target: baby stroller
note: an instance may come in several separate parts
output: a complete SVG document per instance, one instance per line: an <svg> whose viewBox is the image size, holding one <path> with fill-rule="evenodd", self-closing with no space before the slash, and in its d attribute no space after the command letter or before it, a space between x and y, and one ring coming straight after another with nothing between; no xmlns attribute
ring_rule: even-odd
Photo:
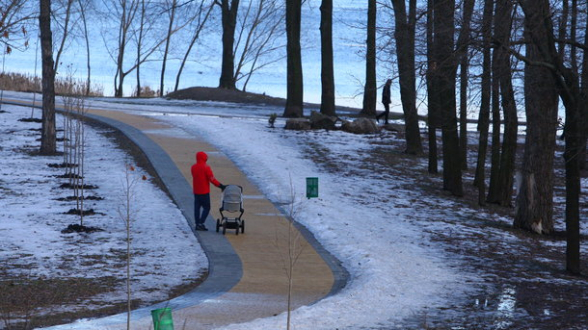
<svg viewBox="0 0 588 330"><path fill-rule="evenodd" d="M222 226L222 233L225 234L227 229L236 229L236 235L239 235L239 229L244 234L245 225L245 221L241 218L244 212L243 206L242 187L237 185L227 185L223 191L222 196L221 206L219 210L221 215L221 219L217 219L216 232L218 232ZM222 212L236 213L240 212L238 217L229 218Z"/></svg>

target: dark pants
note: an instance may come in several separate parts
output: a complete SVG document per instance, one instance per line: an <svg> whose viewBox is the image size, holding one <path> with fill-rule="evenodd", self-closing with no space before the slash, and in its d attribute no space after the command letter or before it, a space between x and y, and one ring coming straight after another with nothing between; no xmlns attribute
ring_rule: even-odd
<svg viewBox="0 0 588 330"><path fill-rule="evenodd" d="M194 193L194 212L195 224L204 224L209 213L211 208L210 201L210 194L203 194L199 195Z"/></svg>
<svg viewBox="0 0 588 330"><path fill-rule="evenodd" d="M378 120L383 116L385 116L385 124L388 124L389 106L389 104L387 103L383 103L385 108L385 111L382 113L376 116L377 121Z"/></svg>

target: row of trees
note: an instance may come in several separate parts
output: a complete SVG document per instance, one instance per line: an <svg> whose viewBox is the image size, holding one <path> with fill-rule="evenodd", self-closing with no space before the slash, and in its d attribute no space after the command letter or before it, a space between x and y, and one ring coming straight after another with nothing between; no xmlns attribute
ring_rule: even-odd
<svg viewBox="0 0 588 330"><path fill-rule="evenodd" d="M284 19L283 4L278 0L255 0L247 2L238 17L239 0L216 0L188 1L168 0L160 2L152 2L144 0L102 0L95 2L88 0L41 0L37 3L29 0L7 0L2 3L0 19L0 43L5 46L5 54L10 54L13 48L21 50L29 47L29 29L35 30L37 21L41 48L43 84L43 137L40 150L44 154L55 154L55 75L60 72L61 56L74 44L83 45L80 49L85 49L85 56L81 52L78 58L85 58L87 70L86 88L84 94L89 95L91 88L91 64L92 50L102 45L96 45L96 37L101 37L105 48L116 68L113 76L115 96L122 97L124 93L125 79L134 73L136 81L135 96L141 96L143 89L141 81L141 66L150 61L161 61L160 96L164 93L167 62L174 48L173 56L182 60L176 74L174 90L178 89L184 68L205 29L215 29L215 8L219 8L218 16L222 17L223 43L223 63L219 87L235 89L238 81L242 82L241 88L245 90L252 75L260 69L281 58L274 54L281 47L280 38L285 32L282 28ZM98 20L101 24L96 28L90 29Z"/></svg>
<svg viewBox="0 0 588 330"><path fill-rule="evenodd" d="M406 128L406 153L419 154L423 151L418 121L416 79L417 71L416 54L421 54L421 69L427 89L426 97L429 134L429 172L437 174L437 130L442 134L443 188L456 196L463 196L462 170L467 168L467 116L469 108L478 108L479 148L474 185L478 188L480 205L490 202L510 207L513 199L516 154L519 126L517 109L522 101L527 121L524 150L513 226L542 234L549 234L554 232L553 205L554 175L554 160L560 99L565 109L565 140L566 224L567 240L566 269L572 273L580 274L580 217L581 169L585 168L588 122L588 5L577 0L564 0L551 3L547 0L397 0L383 1L369 0L367 9L366 72L363 114L374 115L376 102L377 6L389 9L394 15L394 36L399 87ZM302 117L302 69L300 57L300 13L301 1L287 1L288 71L288 93L284 117ZM331 24L332 20L332 0L321 0L322 93L321 113L334 115L331 98L334 92ZM486 156L489 142L490 122L492 126L489 188L486 194ZM473 98L468 97L472 80L481 92ZM419 26L424 30L425 40L416 40ZM459 96L459 122L457 117Z"/></svg>
<svg viewBox="0 0 588 330"><path fill-rule="evenodd" d="M125 95L124 88L126 79L134 75L136 82L134 95L140 96L143 89L141 79L141 69L148 61L161 63L159 91L160 96L167 90L177 90L187 62L194 59L197 46L204 34L222 29L222 70L219 82L219 87L235 89L237 82L241 82L240 88L245 90L251 76L265 66L283 58L276 50L283 49L284 21L284 3L280 0L252 0L240 5L239 0L213 0L191 1L169 0L155 2L144 0L51 0L44 5L48 11L52 36L54 70L58 73L64 53L75 49L80 62L86 61L87 93L91 90L92 54L98 49L105 49L115 68L113 75L114 95L118 97ZM2 4L0 19L0 43L5 45L8 53L14 48L21 50L29 47L29 39L36 35L27 31L37 31L37 17L44 15L36 2L28 0L4 0ZM170 59L179 60L181 65L175 73L175 86L165 87L165 77L170 75L167 65ZM216 56L200 52L199 57ZM39 35L43 34L39 23Z"/></svg>

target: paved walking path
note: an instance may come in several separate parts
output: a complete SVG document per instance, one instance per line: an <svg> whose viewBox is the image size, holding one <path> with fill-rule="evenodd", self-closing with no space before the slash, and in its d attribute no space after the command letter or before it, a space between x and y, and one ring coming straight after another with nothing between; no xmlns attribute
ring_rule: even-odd
<svg viewBox="0 0 588 330"><path fill-rule="evenodd" d="M218 179L224 184L237 184L244 188L245 234L235 235L234 230L227 230L226 236L215 232L216 220L209 216L206 224L210 232L195 232L209 259L209 275L205 282L189 293L166 302L134 311L132 324L134 328L148 329L152 324L150 310L163 307L172 307L175 326L182 329L211 329L229 324L246 322L257 318L270 317L286 311L288 294L288 231L292 228L287 216L261 194L258 190L226 156L198 137L185 134L181 137L169 135L171 124L146 116L119 111L91 109L87 117L105 123L121 131L145 153L175 201L193 227L193 202L190 167L194 163L196 151L205 151L209 156L209 163ZM293 234L300 237L296 244L298 259L293 271L292 309L313 303L341 289L346 282L346 273L335 259L317 243L311 233L297 225ZM89 321L92 325L112 329L126 329L126 313L109 317ZM220 190L212 188L212 216L219 217ZM67 329L68 325L54 328Z"/></svg>

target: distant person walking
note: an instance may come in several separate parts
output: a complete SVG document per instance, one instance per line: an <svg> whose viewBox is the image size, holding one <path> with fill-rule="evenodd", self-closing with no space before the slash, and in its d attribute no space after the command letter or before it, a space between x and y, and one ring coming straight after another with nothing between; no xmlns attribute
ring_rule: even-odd
<svg viewBox="0 0 588 330"><path fill-rule="evenodd" d="M196 153L196 163L191 168L191 172L193 179L194 207L195 229L200 231L204 231L208 230L204 224L211 208L210 195L210 182L222 190L226 187L215 178L211 168L207 163L208 157L205 152L200 151Z"/></svg>
<svg viewBox="0 0 588 330"><path fill-rule="evenodd" d="M385 125L388 125L389 107L389 106L391 102L391 94L390 90L392 81L391 79L388 79L385 84L382 91L382 102L385 108L384 112L376 116L376 120L379 124L379 119L383 116L385 116Z"/></svg>

